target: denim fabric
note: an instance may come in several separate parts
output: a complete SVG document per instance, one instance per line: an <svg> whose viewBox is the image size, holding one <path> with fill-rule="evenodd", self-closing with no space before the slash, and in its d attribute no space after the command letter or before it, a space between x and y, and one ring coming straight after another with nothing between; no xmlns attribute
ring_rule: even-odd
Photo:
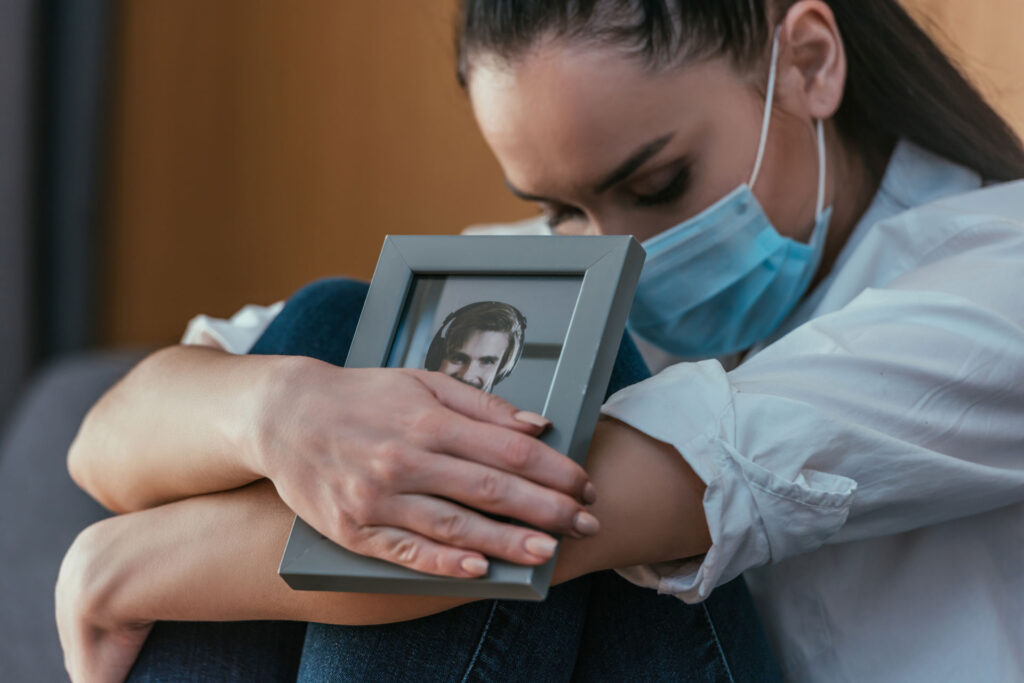
<svg viewBox="0 0 1024 683"><path fill-rule="evenodd" d="M499 600L480 602L414 621L382 626L356 628L309 624L297 680L304 683L326 681L490 682L639 681L772 681L781 680L742 579L718 588L704 605L689 606L675 598L632 585L613 572L599 572L552 588L544 603L529 603Z"/></svg>
<svg viewBox="0 0 1024 683"><path fill-rule="evenodd" d="M269 683L295 680L301 654L306 624L298 622L254 621L218 623L157 622L126 681L137 683L194 683L233 682Z"/></svg>
<svg viewBox="0 0 1024 683"><path fill-rule="evenodd" d="M781 679L742 578L720 587L701 605L691 606L671 597L632 585L613 572L598 572L552 588L542 603L495 600L477 602L417 620L380 626L352 627L281 622L250 622L226 624L157 623L129 679L133 681L391 681L771 681ZM315 282L293 296L250 353L303 355L342 365L368 288L364 283L335 279ZM648 377L650 372L629 337L623 337L607 393Z"/></svg>

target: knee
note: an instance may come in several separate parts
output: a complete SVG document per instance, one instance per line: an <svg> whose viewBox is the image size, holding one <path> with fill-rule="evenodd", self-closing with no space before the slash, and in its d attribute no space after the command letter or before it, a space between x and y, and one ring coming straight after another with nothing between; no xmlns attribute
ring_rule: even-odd
<svg viewBox="0 0 1024 683"><path fill-rule="evenodd" d="M606 399L616 392L628 386L648 378L651 374L643 358L627 330L623 335L611 375L606 395Z"/></svg>
<svg viewBox="0 0 1024 683"><path fill-rule="evenodd" d="M266 330L249 352L255 354L277 354L309 356L338 365L343 364L368 291L368 285L362 282L341 278L331 278L316 281L305 286L290 297L282 311Z"/></svg>
<svg viewBox="0 0 1024 683"><path fill-rule="evenodd" d="M302 287L287 300L286 311L304 317L312 315L342 316L346 317L354 313L357 317L361 310L368 290L368 284L361 281L338 277L316 280Z"/></svg>

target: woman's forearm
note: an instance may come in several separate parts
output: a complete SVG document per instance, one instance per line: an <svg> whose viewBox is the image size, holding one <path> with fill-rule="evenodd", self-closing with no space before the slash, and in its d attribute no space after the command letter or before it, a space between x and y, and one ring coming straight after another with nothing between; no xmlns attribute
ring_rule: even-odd
<svg viewBox="0 0 1024 683"><path fill-rule="evenodd" d="M117 512L140 510L184 497L235 488L253 481L261 476L247 459L252 453L261 400L285 360L279 357L237 356L204 347L178 346L164 349L147 357L97 402L87 415L68 454L69 471L76 482L106 507Z"/></svg>
<svg viewBox="0 0 1024 683"><path fill-rule="evenodd" d="M585 466L598 492L598 499L591 509L601 522L601 532L592 539L563 541L563 548L571 555L568 569L577 574L606 569L674 560L702 555L711 547L711 540L704 512L703 499L706 486L673 446L656 440L616 420L603 419L598 423Z"/></svg>
<svg viewBox="0 0 1024 683"><path fill-rule="evenodd" d="M457 598L292 591L276 573L293 515L267 481L234 491L203 496L107 520L87 530L76 542L62 571L65 592L83 599L81 610L121 624L165 620L228 620L279 619L355 625L385 623L411 619L443 611L470 600ZM583 540L562 539L553 582L557 583L606 568L674 559L704 553L710 544L700 502L704 487L673 449L616 422L607 421L598 426L587 467L600 494L592 509L602 522L600 534Z"/></svg>
<svg viewBox="0 0 1024 683"><path fill-rule="evenodd" d="M443 599L291 591L275 571L293 515L268 482L262 481L231 492L206 495L104 520L86 529L72 545L61 566L55 593L57 625L68 673L75 682L121 681L126 677L156 620L222 621L257 619L309 620L346 624L382 623L440 611L458 603Z"/></svg>
<svg viewBox="0 0 1024 683"><path fill-rule="evenodd" d="M201 496L105 520L90 527L75 541L62 567L58 593L80 601L77 609L104 629L159 620L220 621L275 619L356 625L399 621L441 611L466 601L455 599L292 590L276 572L294 515L283 503L270 483L264 480L234 491Z"/></svg>

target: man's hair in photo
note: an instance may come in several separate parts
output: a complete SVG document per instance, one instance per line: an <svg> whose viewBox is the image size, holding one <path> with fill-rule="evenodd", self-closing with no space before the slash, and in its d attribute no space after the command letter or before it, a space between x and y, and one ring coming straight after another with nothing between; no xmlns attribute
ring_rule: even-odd
<svg viewBox="0 0 1024 683"><path fill-rule="evenodd" d="M509 343L503 356L494 383L496 384L503 380L511 373L522 354L527 323L526 318L517 308L503 302L487 301L469 304L451 313L447 316L431 342L424 364L425 369L433 371L439 370L444 359L461 348L473 333L491 331L507 333L509 337Z"/></svg>

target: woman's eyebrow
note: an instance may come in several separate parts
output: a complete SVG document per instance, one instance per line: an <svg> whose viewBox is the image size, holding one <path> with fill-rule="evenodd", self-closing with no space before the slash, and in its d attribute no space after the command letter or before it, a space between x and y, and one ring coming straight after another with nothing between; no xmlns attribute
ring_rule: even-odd
<svg viewBox="0 0 1024 683"><path fill-rule="evenodd" d="M642 146L598 184L595 189L595 194L601 194L616 184L626 179L631 175L652 157L662 150L674 137L675 133L670 133L654 140ZM529 194L513 186L511 182L506 179L505 183L510 192L517 197L526 201L556 203L550 198Z"/></svg>
<svg viewBox="0 0 1024 683"><path fill-rule="evenodd" d="M674 138L674 132L658 138L641 147L606 177L595 189L595 194L601 194L613 186L629 177L652 157L664 148Z"/></svg>

